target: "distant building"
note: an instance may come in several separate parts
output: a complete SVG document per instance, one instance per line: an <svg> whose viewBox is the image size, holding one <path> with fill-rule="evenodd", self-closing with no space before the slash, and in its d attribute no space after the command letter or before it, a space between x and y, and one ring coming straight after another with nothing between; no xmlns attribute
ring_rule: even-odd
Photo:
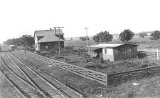
<svg viewBox="0 0 160 98"><path fill-rule="evenodd" d="M131 44L100 44L96 45L92 45L88 47L88 54L92 57L103 58L103 60L108 60L113 61L124 60L130 58L136 58L137 56L137 46L139 45Z"/></svg>
<svg viewBox="0 0 160 98"><path fill-rule="evenodd" d="M8 45L3 44L1 45L0 46L0 51L10 51L11 49L12 48Z"/></svg>
<svg viewBox="0 0 160 98"><path fill-rule="evenodd" d="M47 50L54 49L58 49L59 43L59 37L60 39L60 47L63 48L64 48L64 34L61 29L59 30L60 29L56 29L56 31L53 29L49 29L51 30L41 30L35 31L34 35L35 43L35 49L36 51Z"/></svg>
<svg viewBox="0 0 160 98"><path fill-rule="evenodd" d="M119 38L119 34L113 34L113 39L118 39Z"/></svg>
<svg viewBox="0 0 160 98"><path fill-rule="evenodd" d="M154 31L146 31L142 32L138 32L143 34L144 33L148 35L146 36L150 36Z"/></svg>

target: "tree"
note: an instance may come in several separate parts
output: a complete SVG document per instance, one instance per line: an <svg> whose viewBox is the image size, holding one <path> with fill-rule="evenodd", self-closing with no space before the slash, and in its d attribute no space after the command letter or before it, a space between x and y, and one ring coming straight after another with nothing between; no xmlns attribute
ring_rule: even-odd
<svg viewBox="0 0 160 98"><path fill-rule="evenodd" d="M108 31L103 31L105 32L101 32L94 36L93 35L93 40L96 42L100 43L101 42L107 42L112 41L113 37L111 34L110 35Z"/></svg>
<svg viewBox="0 0 160 98"><path fill-rule="evenodd" d="M83 41L89 40L89 37L81 37L79 38Z"/></svg>
<svg viewBox="0 0 160 98"><path fill-rule="evenodd" d="M26 46L32 48L32 47L34 43L34 38L30 35L22 35L24 36L20 37L21 43L22 41L22 46Z"/></svg>
<svg viewBox="0 0 160 98"><path fill-rule="evenodd" d="M127 29L125 30L124 31L120 33L119 37L121 41L126 42L127 42L133 38L134 34L134 32L130 31L132 30Z"/></svg>
<svg viewBox="0 0 160 98"><path fill-rule="evenodd" d="M34 37L33 37L30 35L23 35L22 37L18 38L8 39L8 40L4 42L4 44L11 45L21 46L33 48L32 45L33 47L34 41Z"/></svg>
<svg viewBox="0 0 160 98"><path fill-rule="evenodd" d="M157 30L153 32L153 34L152 32L150 36L152 37L151 40L156 40L160 39L160 31Z"/></svg>
<svg viewBox="0 0 160 98"><path fill-rule="evenodd" d="M12 38L14 39L8 39L8 40L4 42L4 44L9 45L15 45L19 46L21 42L20 43L20 39L16 38Z"/></svg>
<svg viewBox="0 0 160 98"><path fill-rule="evenodd" d="M148 35L145 33L139 33L139 35L142 39L143 38Z"/></svg>

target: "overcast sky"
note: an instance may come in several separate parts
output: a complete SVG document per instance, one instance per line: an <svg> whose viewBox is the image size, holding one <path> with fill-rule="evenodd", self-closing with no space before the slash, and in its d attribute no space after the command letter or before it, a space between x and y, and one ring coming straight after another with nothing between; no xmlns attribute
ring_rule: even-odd
<svg viewBox="0 0 160 98"><path fill-rule="evenodd" d="M160 0L0 0L0 34L1 32L0 39L0 43L10 38L14 38L19 37L25 34L33 35L35 30L43 30L51 28L55 26L64 26L63 32L64 30L65 37L71 37L82 36L86 35L84 27L89 27L88 32L90 36L105 30L109 31L112 34L119 33L125 29L129 29L134 32L149 31L156 30L160 30Z"/></svg>

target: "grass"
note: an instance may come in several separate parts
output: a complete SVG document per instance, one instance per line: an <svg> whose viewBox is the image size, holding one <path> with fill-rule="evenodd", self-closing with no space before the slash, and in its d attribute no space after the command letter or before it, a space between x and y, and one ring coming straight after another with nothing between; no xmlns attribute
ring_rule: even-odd
<svg viewBox="0 0 160 98"><path fill-rule="evenodd" d="M158 65L154 63L150 63L147 58L143 59L138 59L138 58L127 60L114 62L110 61L102 61L104 60L100 61L99 59L93 59L88 56L87 55L87 54L79 52L67 51L64 56L50 55L47 55L49 54L50 54L50 52L45 55L44 53L43 55L60 61L68 63L79 66L80 67L82 67L97 71L109 74L114 73L120 72L124 72L137 69L142 68L148 67L148 65L151 66L156 66Z"/></svg>
<svg viewBox="0 0 160 98"><path fill-rule="evenodd" d="M160 96L160 78L159 76L155 76L153 77L149 77L141 80L137 80L126 82L128 83L124 83L116 87L110 87L111 92L110 92L107 94L105 95L109 97L107 98L145 98L149 97L151 98L155 97L159 98ZM137 83L139 85L133 85L133 83Z"/></svg>
<svg viewBox="0 0 160 98"><path fill-rule="evenodd" d="M156 98L160 97L160 76L157 75L157 76L150 77L138 80L129 81L125 83L120 84L117 86L111 85L107 86L101 85L98 83L94 81L89 80L79 76L72 73L53 66L51 68L47 67L46 67L45 63L43 63L39 61L34 60L34 62L30 60L33 58L28 58L23 56L23 57L26 61L27 62L32 64L36 66L40 69L50 74L56 78L57 79L61 81L65 84L75 88L80 91L89 96L100 95L104 96L106 98L144 98L151 97L149 98L158 97ZM103 72L115 72L119 71L120 72L130 70L133 68L137 68L141 67L146 64L145 63L141 65L140 62L141 64L143 60L139 60L138 58L137 62L135 59L135 63L128 65L128 62L125 64L121 62L116 62L120 64L113 66L110 64L108 64L108 65L104 63L101 68L95 68L91 67L90 69ZM72 64L83 67L85 67L92 63L90 61L89 63L83 62L83 60L84 58L77 54L67 55L61 58L51 55L53 53L49 53L46 55L45 53L44 55L49 57L58 59L59 60L65 61ZM144 38L134 37L135 38L130 41L133 42L134 42L141 46L137 47L140 49L149 48L160 48L160 40L156 41L150 40L149 36ZM86 42L85 41L77 40L71 40L73 41L69 41L65 42L65 46L81 46L85 47L86 46ZM118 39L114 39L111 43L123 43ZM96 43L92 40L90 40L89 43L89 45L94 44ZM133 85L133 83L138 83L138 85ZM89 97L92 98L94 97Z"/></svg>
<svg viewBox="0 0 160 98"><path fill-rule="evenodd" d="M0 71L0 98L21 98L21 95L19 94L18 93L13 86L9 84L7 80L6 81L2 74Z"/></svg>
<svg viewBox="0 0 160 98"><path fill-rule="evenodd" d="M134 36L132 40L128 41L131 42L136 43L141 46L137 47L140 49L149 48L160 48L160 43L159 45L160 41L160 40L150 40L150 37L148 36L144 36L146 37L142 38L138 36ZM82 41L79 39L75 40L67 41L65 43L65 46L86 46L86 41ZM120 38L115 38L110 42L108 43L124 43L118 39ZM95 40L90 39L89 41L89 45L95 44L97 43L93 41Z"/></svg>
<svg viewBox="0 0 160 98"><path fill-rule="evenodd" d="M18 57L20 57L20 59L23 59L26 64L31 66L32 67L39 69L44 72L50 75L60 81L64 84L70 86L70 87L75 89L80 92L88 96L92 95L97 94L99 93L99 89L100 89L107 87L103 85L98 83L95 81L94 81L87 79L75 74L68 71L62 69L56 66L48 67L48 64L45 63L32 57L31 57L24 55L20 54L22 55L20 55L17 53L12 52Z"/></svg>
<svg viewBox="0 0 160 98"><path fill-rule="evenodd" d="M152 76L154 77L149 77L144 79L133 81L129 81L120 85L116 86L117 87L112 86L108 86L105 90L101 92L105 96L107 96L107 98L151 98L155 97L159 98L160 96L160 76ZM138 48L139 49L154 49L159 48L160 50L160 40L150 40L150 37L141 38L136 36L129 42L137 43L139 45ZM69 45L72 46L86 46L85 42L83 42L79 40L73 40L75 41L65 42L66 47L67 46ZM120 70L118 71L124 71L129 69L127 68L126 70L126 66L118 67L120 66L115 66L115 67L111 69L114 69L117 73L116 69ZM160 60L150 59L149 57L149 62L159 64L160 62ZM123 43L118 39L112 39L114 40L108 43ZM99 70L103 71L101 72L106 72L105 65L101 65L105 68L99 69ZM134 87L133 82L136 82L140 85L135 86ZM92 40L90 40L90 45L96 43ZM112 70L110 69L109 69L110 72Z"/></svg>
<svg viewBox="0 0 160 98"><path fill-rule="evenodd" d="M26 60L25 61L25 62L31 65L33 65L37 66L37 68L42 70L50 74L57 79L61 81L65 84L71 87L73 87L84 94L91 96L90 98L93 98L93 96L101 95L104 97L109 98L134 98L139 97L143 98L150 97L160 97L159 91L160 91L159 87L160 83L160 77L158 76L150 77L143 79L139 80L129 81L125 83L123 83L117 86L112 85L106 86L100 84L94 81L89 80L79 76L67 71L61 69L57 67L51 66L53 67L47 67L48 65L30 57L23 55L17 55L20 57ZM134 82L138 83L138 85L133 85Z"/></svg>

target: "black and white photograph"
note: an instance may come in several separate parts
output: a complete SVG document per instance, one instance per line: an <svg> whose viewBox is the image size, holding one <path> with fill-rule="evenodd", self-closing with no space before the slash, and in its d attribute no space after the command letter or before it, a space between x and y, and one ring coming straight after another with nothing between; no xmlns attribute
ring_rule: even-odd
<svg viewBox="0 0 160 98"><path fill-rule="evenodd" d="M0 0L0 98L160 98L160 0Z"/></svg>

